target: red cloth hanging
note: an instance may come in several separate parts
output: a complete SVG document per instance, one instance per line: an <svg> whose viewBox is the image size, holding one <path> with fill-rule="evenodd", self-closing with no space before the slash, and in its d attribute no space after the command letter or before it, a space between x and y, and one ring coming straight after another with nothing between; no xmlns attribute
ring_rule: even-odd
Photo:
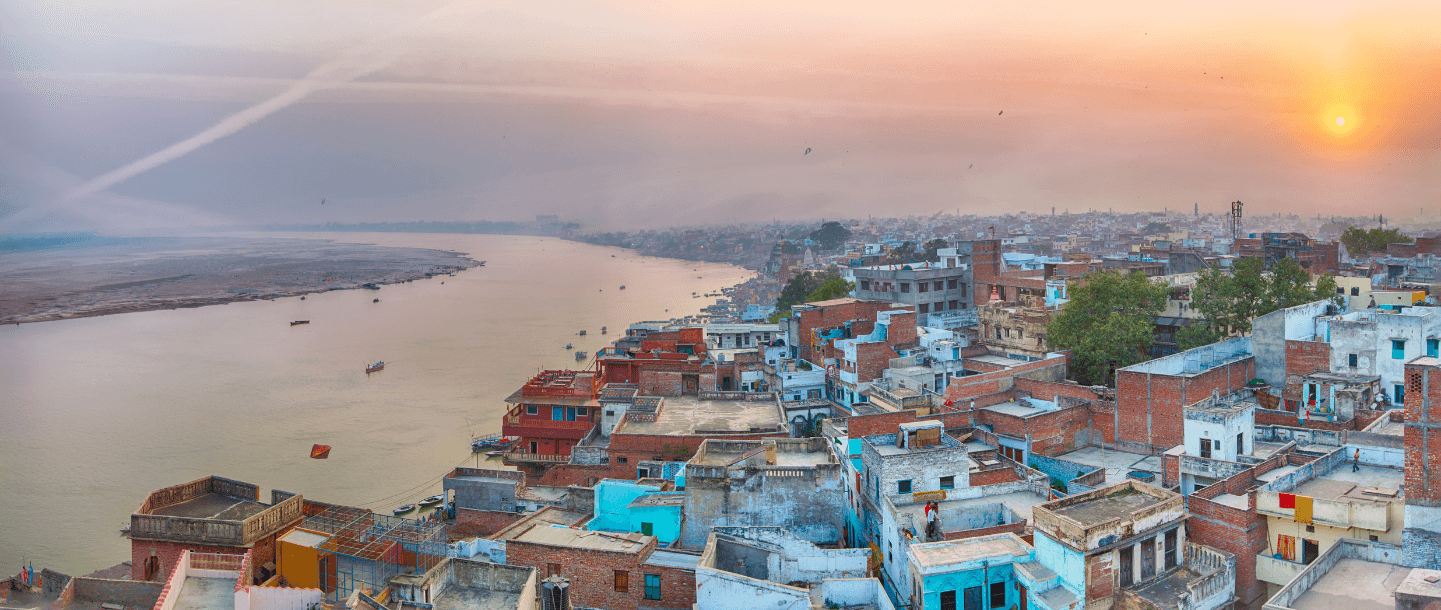
<svg viewBox="0 0 1441 610"><path fill-rule="evenodd" d="M1279 508L1294 509L1296 504L1296 497L1294 494L1284 493L1279 493Z"/></svg>

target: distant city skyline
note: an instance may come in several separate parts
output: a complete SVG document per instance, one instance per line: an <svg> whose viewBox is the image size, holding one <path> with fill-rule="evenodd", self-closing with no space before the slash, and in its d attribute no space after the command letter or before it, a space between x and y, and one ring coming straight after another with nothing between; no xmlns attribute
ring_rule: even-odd
<svg viewBox="0 0 1441 610"><path fill-rule="evenodd" d="M243 224L520 219L555 213L595 226L625 228L868 215L988 214L1003 211L1186 209L1220 214L1236 198L1262 212L1411 218L1428 208L1441 213L1441 107L1439 7L1430 3L1214 3L1155 6L1115 2L1015 6L936 3L880 8L826 4L624 5L579 1L553 7L501 2L207 2L203 6L172 0L0 1L0 111L12 119L0 127L0 231L187 229Z"/></svg>

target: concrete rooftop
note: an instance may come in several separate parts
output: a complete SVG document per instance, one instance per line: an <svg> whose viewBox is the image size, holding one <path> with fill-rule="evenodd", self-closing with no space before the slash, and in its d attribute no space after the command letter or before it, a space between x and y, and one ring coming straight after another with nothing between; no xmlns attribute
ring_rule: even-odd
<svg viewBox="0 0 1441 610"><path fill-rule="evenodd" d="M916 556L916 563L920 569L959 565L987 558L1001 556L1022 557L1029 554L1031 548L1014 535L1006 534L957 540L917 544L911 545L911 552Z"/></svg>
<svg viewBox="0 0 1441 610"><path fill-rule="evenodd" d="M620 534L596 531L580 530L548 524L538 524L510 538L511 542L520 542L559 547L622 553L639 553L645 545L647 539L654 538L637 533Z"/></svg>
<svg viewBox="0 0 1441 610"><path fill-rule="evenodd" d="M1159 479L1163 473L1161 457L1135 453L1131 453L1095 447L1087 447L1058 456L1058 458L1106 470L1106 484L1113 484L1127 480L1129 471L1140 470L1156 474Z"/></svg>
<svg viewBox="0 0 1441 610"><path fill-rule="evenodd" d="M655 422L647 422L627 420L612 433L617 434L687 435L700 431L746 432L757 428L766 430L783 429L783 423L774 402L760 401L735 401L699 400L693 397L666 397Z"/></svg>
<svg viewBox="0 0 1441 610"><path fill-rule="evenodd" d="M519 606L521 596L517 593L502 592L452 585L433 601L433 610L513 610Z"/></svg>
<svg viewBox="0 0 1441 610"><path fill-rule="evenodd" d="M1399 494L1392 496L1363 493L1363 490L1371 488L1398 490L1404 481L1404 472L1399 469L1386 468L1362 465L1359 472L1352 472L1349 462L1339 466L1331 472L1306 482L1293 489L1291 493L1317 498L1330 500L1386 503L1392 501L1398 501L1403 497Z"/></svg>
<svg viewBox="0 0 1441 610"><path fill-rule="evenodd" d="M1053 510L1056 514L1076 521L1084 527L1090 527L1128 516L1135 511L1161 503L1162 500L1148 494L1126 488L1099 498L1088 500L1074 505L1057 508Z"/></svg>
<svg viewBox="0 0 1441 610"><path fill-rule="evenodd" d="M233 521L241 521L265 511L269 507L256 502L209 493L184 502L152 510L150 514L177 517Z"/></svg>
<svg viewBox="0 0 1441 610"><path fill-rule="evenodd" d="M182 584L174 605L174 610L232 610L235 605L235 594L236 578L201 578L187 577Z"/></svg>
<svg viewBox="0 0 1441 610"><path fill-rule="evenodd" d="M1342 558L1319 580L1293 602L1292 609L1301 610L1394 610L1395 604L1392 594L1412 569L1396 565L1372 562L1349 558Z"/></svg>
<svg viewBox="0 0 1441 610"><path fill-rule="evenodd" d="M1026 417L1051 412L1050 410L1038 408L1022 403L1015 401L1010 401L984 407L981 409L997 413L1021 417Z"/></svg>
<svg viewBox="0 0 1441 610"><path fill-rule="evenodd" d="M1152 608L1158 609L1179 607L1179 598L1188 591L1187 585L1200 577L1197 573L1185 567L1181 567L1163 577L1144 586L1131 589L1149 602Z"/></svg>

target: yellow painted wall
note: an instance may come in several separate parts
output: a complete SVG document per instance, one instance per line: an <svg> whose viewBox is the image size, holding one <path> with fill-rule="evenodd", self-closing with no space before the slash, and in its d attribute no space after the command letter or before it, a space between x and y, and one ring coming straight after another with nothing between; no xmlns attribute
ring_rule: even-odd
<svg viewBox="0 0 1441 610"><path fill-rule="evenodd" d="M294 544L281 540L277 542L278 550L277 554L278 560L277 571L287 582L291 587L306 588L320 588L319 575L319 552L314 548Z"/></svg>
<svg viewBox="0 0 1441 610"><path fill-rule="evenodd" d="M1376 535L1379 542L1400 545L1404 526L1404 503L1400 501L1388 503L1388 518L1389 530L1380 532L1358 528L1338 528L1318 523L1308 524L1314 527L1314 532L1306 532L1306 524L1297 522L1291 519L1267 515L1269 537L1266 554L1270 555L1277 552L1277 535L1288 535L1297 538L1295 562L1302 559L1302 538L1318 542L1318 552L1323 553L1340 538L1350 538L1367 541L1371 535Z"/></svg>

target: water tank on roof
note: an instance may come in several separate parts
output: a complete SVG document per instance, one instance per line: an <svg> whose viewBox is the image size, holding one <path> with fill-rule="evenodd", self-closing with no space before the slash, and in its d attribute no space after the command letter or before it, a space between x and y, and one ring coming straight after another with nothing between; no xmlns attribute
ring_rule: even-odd
<svg viewBox="0 0 1441 610"><path fill-rule="evenodd" d="M541 610L571 610L572 608L569 596L569 580L558 576L552 576L543 580L541 584Z"/></svg>

